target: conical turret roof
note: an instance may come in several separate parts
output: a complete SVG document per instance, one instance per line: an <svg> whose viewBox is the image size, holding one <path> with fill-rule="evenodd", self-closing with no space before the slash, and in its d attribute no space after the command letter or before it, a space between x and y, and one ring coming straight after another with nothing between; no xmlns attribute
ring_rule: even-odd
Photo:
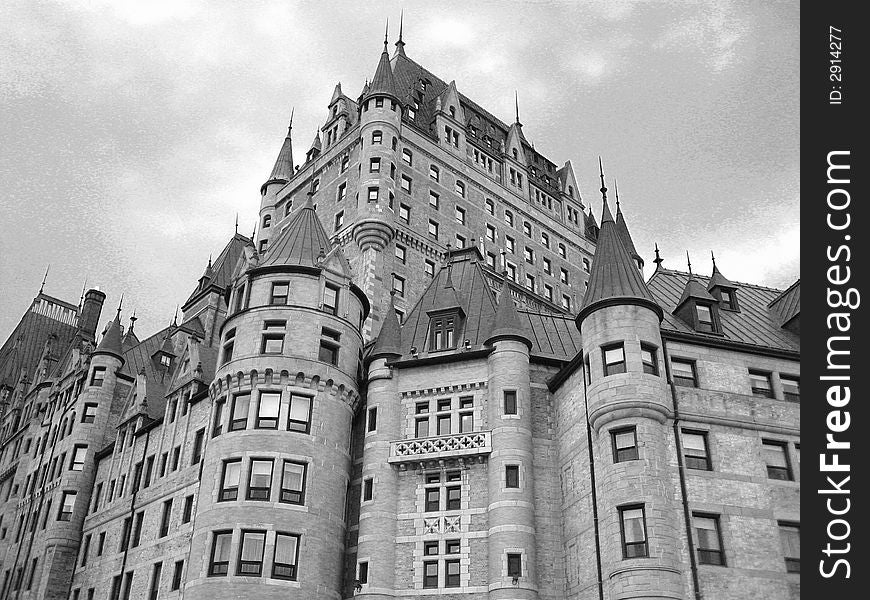
<svg viewBox="0 0 870 600"><path fill-rule="evenodd" d="M292 115L291 122L275 163L267 182L285 182L290 180L294 173L294 166L292 144Z"/></svg>
<svg viewBox="0 0 870 600"><path fill-rule="evenodd" d="M498 303L493 321L493 328L485 343L488 344L498 339L505 338L512 338L522 340L530 349L532 346L532 342L524 331L517 311L510 293L507 276L505 274L502 284Z"/></svg>
<svg viewBox="0 0 870 600"><path fill-rule="evenodd" d="M283 230L271 244L257 268L279 266L295 266L319 268L323 257L331 251L331 243L315 211L309 194L306 204L291 215L290 220Z"/></svg>
<svg viewBox="0 0 870 600"><path fill-rule="evenodd" d="M120 308L114 320L109 325L94 353L95 354L111 354L123 360L121 324L120 321Z"/></svg>
<svg viewBox="0 0 870 600"><path fill-rule="evenodd" d="M636 249L619 204L617 201L617 213L615 223L620 238L633 259L640 262L641 266L644 262L643 259L639 254Z"/></svg>
<svg viewBox="0 0 870 600"><path fill-rule="evenodd" d="M316 132L315 137L309 150L310 153L312 149L318 151L322 150L322 143L320 135L320 131L319 128Z"/></svg>
<svg viewBox="0 0 870 600"><path fill-rule="evenodd" d="M374 76L365 95L366 97L376 95L388 95L397 99L399 98L397 88L388 53L385 46L384 50L381 54L378 66Z"/></svg>
<svg viewBox="0 0 870 600"><path fill-rule="evenodd" d="M401 356L402 352L401 333L401 328L394 304L391 300L384 322L370 354L370 358L389 356Z"/></svg>
<svg viewBox="0 0 870 600"><path fill-rule="evenodd" d="M636 304L641 303L651 307L662 317L662 310L655 302L621 238L614 219L605 198L603 204L601 224L588 287L584 296L583 303L577 317L578 323L598 306L604 304L617 303L621 300Z"/></svg>

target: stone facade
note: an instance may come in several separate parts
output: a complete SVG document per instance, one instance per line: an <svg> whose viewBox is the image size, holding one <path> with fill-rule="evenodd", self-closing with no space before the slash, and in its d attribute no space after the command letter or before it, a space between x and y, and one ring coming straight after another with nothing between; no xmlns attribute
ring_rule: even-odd
<svg viewBox="0 0 870 600"><path fill-rule="evenodd" d="M641 280L623 219L618 230L604 200L600 232L583 203L569 162L559 169L525 141L519 119L509 127L405 56L401 40L392 59L384 52L372 83L354 100L335 87L328 118L298 169L287 146L262 190L259 237L235 236L206 271L184 306L182 320L142 340L116 316L99 337L96 331L104 295L90 290L75 314L75 332L46 342L39 369L27 368L11 353L0 355L3 440L0 452L0 598L96 599L203 598L400 598L578 600L643 598L790 599L799 598L799 341L773 309L780 291L719 279L742 303L728 308L717 290L686 296L696 276L658 268L649 283ZM710 332L685 319L707 303L716 317ZM607 279L605 265L617 264L625 277Z"/></svg>

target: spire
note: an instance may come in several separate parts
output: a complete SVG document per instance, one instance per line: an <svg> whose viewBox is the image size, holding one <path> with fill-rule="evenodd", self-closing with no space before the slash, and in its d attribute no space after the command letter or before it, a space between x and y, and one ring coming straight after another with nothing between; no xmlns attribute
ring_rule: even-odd
<svg viewBox="0 0 870 600"><path fill-rule="evenodd" d="M531 350L532 342L523 330L517 310L511 297L507 274L503 272L503 279L498 302L493 322L493 329L485 342L488 346L497 339L510 338L517 339L524 342Z"/></svg>
<svg viewBox="0 0 870 600"><path fill-rule="evenodd" d="M385 44L376 71L367 91L364 94L363 100L374 95L387 95L398 100L399 96L397 92L397 88L389 57L387 50L387 40L385 36Z"/></svg>
<svg viewBox="0 0 870 600"><path fill-rule="evenodd" d="M403 8L400 13L400 24L398 40L395 44L396 48L396 54L400 55L405 56L403 36Z"/></svg>
<svg viewBox="0 0 870 600"><path fill-rule="evenodd" d="M122 349L125 353L130 348L138 344L139 340L134 331L134 327L136 319L135 308L129 319L130 320L130 324L125 333L122 340Z"/></svg>
<svg viewBox="0 0 870 600"><path fill-rule="evenodd" d="M655 302L644 281L641 273L634 263L627 248L620 238L619 232L608 207L606 197L606 187L602 167L600 162L601 189L603 201L602 220L588 284L577 319L578 327L584 318L596 309L615 304L632 304L646 306L655 312L661 320L663 314L661 307Z"/></svg>
<svg viewBox="0 0 870 600"><path fill-rule="evenodd" d="M235 234L239 234L238 233L239 215L237 211L235 218Z"/></svg>
<svg viewBox="0 0 870 600"><path fill-rule="evenodd" d="M46 283L50 268L50 264L48 264L39 290L39 294L42 294L44 289L45 283Z"/></svg>
<svg viewBox="0 0 870 600"><path fill-rule="evenodd" d="M388 53L388 38L389 20L387 16L386 20L385 29L384 46L383 53Z"/></svg>
<svg viewBox="0 0 870 600"><path fill-rule="evenodd" d="M113 355L119 358L123 361L122 346L121 325L120 318L121 306L119 303L115 319L109 325L94 353L95 354L108 354Z"/></svg>
<svg viewBox="0 0 870 600"><path fill-rule="evenodd" d="M716 287L729 288L736 288L736 285L725 277L719 270L716 264L715 257L711 249L711 256L713 264L713 268L712 275L708 283L707 291L709 291Z"/></svg>
<svg viewBox="0 0 870 600"><path fill-rule="evenodd" d="M310 148L309 153L312 150L316 150L319 152L322 148L322 142L320 136L320 129L316 129L315 137Z"/></svg>
<svg viewBox="0 0 870 600"><path fill-rule="evenodd" d="M515 109L516 113L515 122L517 125L522 126L519 115L518 98L518 92L519 91L515 90Z"/></svg>
<svg viewBox="0 0 870 600"><path fill-rule="evenodd" d="M605 222L615 222L607 202L607 188L605 182L605 176L603 170L603 165L601 157L599 155L599 167L601 186L600 191L602 195L603 201L601 224L601 229L603 229Z"/></svg>
<svg viewBox="0 0 870 600"><path fill-rule="evenodd" d="M394 300L395 290L390 292L390 304L383 324L370 354L371 359L390 356L401 356L402 352L401 327L395 307Z"/></svg>
<svg viewBox="0 0 870 600"><path fill-rule="evenodd" d="M656 269L660 269L662 262L663 264L663 260L660 255L659 250L657 243L655 243L655 255L656 257L654 261L653 261L656 265Z"/></svg>
<svg viewBox="0 0 870 600"><path fill-rule="evenodd" d="M687 249L686 251L687 261L688 271L690 276L690 280L694 278L694 276L690 259L689 251Z"/></svg>
<svg viewBox="0 0 870 600"><path fill-rule="evenodd" d="M295 110L295 106L291 111L290 120L286 136L270 175L265 185L272 182L281 183L285 183L292 178L294 171L294 166L292 148L292 123Z"/></svg>

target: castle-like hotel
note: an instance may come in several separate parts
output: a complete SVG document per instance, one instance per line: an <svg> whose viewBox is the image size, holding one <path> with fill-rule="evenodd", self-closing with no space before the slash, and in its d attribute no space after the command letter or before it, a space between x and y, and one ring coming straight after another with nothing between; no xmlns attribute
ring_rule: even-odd
<svg viewBox="0 0 870 600"><path fill-rule="evenodd" d="M619 203L612 203L602 171L600 226L583 200L571 163L555 164L528 143L518 116L510 126L408 57L401 36L391 57L385 44L372 78L354 99L335 86L324 122L300 165L294 160L289 131L262 194L256 239L235 234L203 273L173 324L143 336L115 310L103 317L104 293L92 288L75 305L40 292L0 351L0 599L103 600L248 598L389 600L423 597L457 600L789 599L799 597L799 320L800 282L784 290L731 281L715 267L709 277L665 268L660 257L648 282Z"/></svg>

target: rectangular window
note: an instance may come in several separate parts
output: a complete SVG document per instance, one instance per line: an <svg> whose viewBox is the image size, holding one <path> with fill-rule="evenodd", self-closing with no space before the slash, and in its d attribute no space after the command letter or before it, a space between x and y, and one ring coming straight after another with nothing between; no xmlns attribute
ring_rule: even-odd
<svg viewBox="0 0 870 600"><path fill-rule="evenodd" d="M438 240L439 234L439 226L438 222L430 219L428 223L428 232L429 236L435 240Z"/></svg>
<svg viewBox="0 0 870 600"><path fill-rule="evenodd" d="M400 261L402 264L406 264L407 252L406 247L396 244L395 249L395 255L396 259Z"/></svg>
<svg viewBox="0 0 870 600"><path fill-rule="evenodd" d="M373 173L380 172L380 157L374 157L370 159L370 167L369 171Z"/></svg>
<svg viewBox="0 0 870 600"><path fill-rule="evenodd" d="M263 558L265 543L265 531L250 531L242 530L241 535L241 544L237 571L237 575L244 576L258 576L262 575Z"/></svg>
<svg viewBox="0 0 870 600"><path fill-rule="evenodd" d="M179 445L173 449L172 462L172 471L176 471L179 468L180 454L181 449ZM123 490L123 485L122 485L120 490ZM123 483L123 477L121 482Z"/></svg>
<svg viewBox="0 0 870 600"><path fill-rule="evenodd" d="M87 453L87 445L76 445L71 456L70 470L77 471L84 471L85 460Z"/></svg>
<svg viewBox="0 0 870 600"><path fill-rule="evenodd" d="M171 587L171 591L175 591L180 589L181 585L183 572L184 568L184 560L180 560L175 562L174 566L173 577Z"/></svg>
<svg viewBox="0 0 870 600"><path fill-rule="evenodd" d="M400 220L408 224L410 220L410 207L404 204L400 204L399 208L399 212L398 216Z"/></svg>
<svg viewBox="0 0 870 600"><path fill-rule="evenodd" d="M112 582L109 599L112 600L120 600L120 595L122 579L122 575L117 575L113 577Z"/></svg>
<svg viewBox="0 0 870 600"><path fill-rule="evenodd" d="M259 403L257 417L256 428L261 429L277 429L281 394L280 392L264 392L259 393Z"/></svg>
<svg viewBox="0 0 870 600"><path fill-rule="evenodd" d="M202 454L202 450L204 441L205 433L205 429L203 428L196 431L194 439L191 460L191 465L197 464L201 460Z"/></svg>
<svg viewBox="0 0 870 600"><path fill-rule="evenodd" d="M222 432L222 425L223 413L226 402L227 401L223 398L216 400L214 407L214 414L212 424L212 437L218 437Z"/></svg>
<svg viewBox="0 0 870 600"><path fill-rule="evenodd" d="M434 165L430 165L429 174L431 179L432 179L437 182L438 180L439 182L440 174L438 167Z"/></svg>
<svg viewBox="0 0 870 600"><path fill-rule="evenodd" d="M780 375L780 380L782 387L784 400L795 402L800 402L800 381L798 377L782 375Z"/></svg>
<svg viewBox="0 0 870 600"><path fill-rule="evenodd" d="M485 201L485 209L487 213L493 216L494 216L495 208L494 202L490 199L487 198Z"/></svg>
<svg viewBox="0 0 870 600"><path fill-rule="evenodd" d="M495 227L490 224L486 224L486 239L489 241L494 243L496 240L496 231Z"/></svg>
<svg viewBox="0 0 870 600"><path fill-rule="evenodd" d="M507 553L507 576L512 578L516 577L518 578L522 576L522 555L518 553Z"/></svg>
<svg viewBox="0 0 870 600"><path fill-rule="evenodd" d="M337 190L337 197L336 199L338 203L342 201L346 198L347 188L347 183L341 183Z"/></svg>
<svg viewBox="0 0 870 600"><path fill-rule="evenodd" d="M376 431L377 427L377 407L372 407L368 409L367 418L367 431L370 432Z"/></svg>
<svg viewBox="0 0 870 600"><path fill-rule="evenodd" d="M519 488L519 465L505 465L505 488Z"/></svg>
<svg viewBox="0 0 870 600"><path fill-rule="evenodd" d="M164 537L168 535L173 501L170 499L163 502L161 516L159 533L158 537Z"/></svg>
<svg viewBox="0 0 870 600"><path fill-rule="evenodd" d="M412 179L405 175L402 175L400 185L401 189L406 193L410 194L412 186Z"/></svg>
<svg viewBox="0 0 870 600"><path fill-rule="evenodd" d="M373 478L366 478L363 482L363 486L362 501L369 501L373 499Z"/></svg>
<svg viewBox="0 0 870 600"><path fill-rule="evenodd" d="M228 569L232 547L232 531L216 531L213 535L213 540L208 574L210 577L221 576L226 576L228 573Z"/></svg>
<svg viewBox="0 0 870 600"><path fill-rule="evenodd" d="M429 205L433 208L437 210L439 209L440 201L439 195L433 191L429 190Z"/></svg>
<svg viewBox="0 0 870 600"><path fill-rule="evenodd" d="M411 166L413 161L413 156L411 151L406 148L402 148L402 161L406 163L407 165Z"/></svg>
<svg viewBox="0 0 870 600"><path fill-rule="evenodd" d="M535 278L534 276L530 274L526 274L525 279L526 288L533 292L535 291Z"/></svg>
<svg viewBox="0 0 870 600"><path fill-rule="evenodd" d="M96 556L102 556L104 551L106 535L105 530L99 534L97 547Z"/></svg>
<svg viewBox="0 0 870 600"><path fill-rule="evenodd" d="M604 365L604 376L622 373L626 373L626 367L624 351L624 347L622 343L612 345L602 348L602 352Z"/></svg>
<svg viewBox="0 0 870 600"><path fill-rule="evenodd" d="M93 423L95 422L98 404L94 403L85 403L84 406L81 422L84 423Z"/></svg>
<svg viewBox="0 0 870 600"><path fill-rule="evenodd" d="M431 321L431 339L430 348L433 350L442 350L454 348L455 316L451 316L433 317Z"/></svg>
<svg viewBox="0 0 870 600"><path fill-rule="evenodd" d="M281 354L283 351L283 346L285 335L284 331L286 327L286 321L264 321L260 353L263 354Z"/></svg>
<svg viewBox="0 0 870 600"><path fill-rule="evenodd" d="M340 211L334 215L334 231L338 231L343 226L344 220L344 211Z"/></svg>
<svg viewBox="0 0 870 600"><path fill-rule="evenodd" d="M486 260L486 264L492 269L494 270L496 267L496 256L495 254L491 252L487 252Z"/></svg>
<svg viewBox="0 0 870 600"><path fill-rule="evenodd" d="M246 430L251 396L249 392L243 394L239 394L233 397L233 402L232 417L228 431Z"/></svg>
<svg viewBox="0 0 870 600"><path fill-rule="evenodd" d="M270 305L286 305L289 295L289 283L285 282L273 282L271 288Z"/></svg>
<svg viewBox="0 0 870 600"><path fill-rule="evenodd" d="M560 282L567 285L569 282L569 278L568 271L564 268L560 268Z"/></svg>
<svg viewBox="0 0 870 600"><path fill-rule="evenodd" d="M461 486L445 487L446 497L446 510L460 510L461 506Z"/></svg>
<svg viewBox="0 0 870 600"><path fill-rule="evenodd" d="M435 263L427 258L424 265L424 271L426 275L430 277L434 277Z"/></svg>
<svg viewBox="0 0 870 600"><path fill-rule="evenodd" d="M583 257L582 262L582 267L584 271L585 272L589 273L591 269L589 259Z"/></svg>
<svg viewBox="0 0 870 600"><path fill-rule="evenodd" d="M288 430L307 434L310 430L310 417L312 398L308 396L304 396L295 394L291 394L288 422Z"/></svg>
<svg viewBox="0 0 870 600"><path fill-rule="evenodd" d="M465 209L456 205L454 214L456 222L460 224L465 225L466 221L466 213Z"/></svg>
<svg viewBox="0 0 870 600"><path fill-rule="evenodd" d="M722 544L719 517L715 515L702 514L694 513L693 520L698 556L698 560L699 564L719 565L724 567L725 559Z"/></svg>
<svg viewBox="0 0 870 600"><path fill-rule="evenodd" d="M698 431L691 431L683 430L681 436L683 446L684 460L686 468L702 470L711 470L711 466L708 448L706 432Z"/></svg>
<svg viewBox="0 0 870 600"><path fill-rule="evenodd" d="M105 377L106 371L106 367L94 367L90 383L91 386L102 387Z"/></svg>
<svg viewBox="0 0 870 600"><path fill-rule="evenodd" d="M423 568L423 589L432 588L438 588L438 561L424 561Z"/></svg>
<svg viewBox="0 0 870 600"><path fill-rule="evenodd" d="M466 245L466 238L463 236L459 234L455 234L455 247L458 248L464 248Z"/></svg>
<svg viewBox="0 0 870 600"><path fill-rule="evenodd" d="M517 395L516 391L512 390L506 390L503 392L504 402L504 414L509 415L517 415Z"/></svg>
<svg viewBox="0 0 870 600"><path fill-rule="evenodd" d="M474 429L474 425L473 412L470 411L466 412L459 412L459 433L465 433L472 432Z"/></svg>
<svg viewBox="0 0 870 600"><path fill-rule="evenodd" d="M371 142L373 145L382 143L382 131L378 130L376 130L372 132L372 138Z"/></svg>
<svg viewBox="0 0 870 600"><path fill-rule="evenodd" d="M377 203L379 196L379 192L378 187L368 187L368 203Z"/></svg>
<svg viewBox="0 0 870 600"><path fill-rule="evenodd" d="M639 456L636 435L636 428L632 426L633 427L621 428L611 431L614 460L615 463L637 460Z"/></svg>
<svg viewBox="0 0 870 600"><path fill-rule="evenodd" d="M451 414L444 414L442 415L438 415L436 419L437 425L437 435L449 435L451 432Z"/></svg>
<svg viewBox="0 0 870 600"><path fill-rule="evenodd" d="M250 465L250 469L248 486L246 499L251 500L261 500L268 501L270 497L273 466L273 460L269 459L252 459Z"/></svg>
<svg viewBox="0 0 870 600"><path fill-rule="evenodd" d="M694 361L679 359L671 359L672 375L674 384L679 386L690 387L698 387L697 380L696 370Z"/></svg>
<svg viewBox="0 0 870 600"><path fill-rule="evenodd" d="M790 573L800 573L800 529L798 524L785 522L778 522L782 550L786 567L786 571Z"/></svg>
<svg viewBox="0 0 870 600"><path fill-rule="evenodd" d="M399 275L393 274L392 279L392 289L399 297L404 297L405 293L405 279Z"/></svg>
<svg viewBox="0 0 870 600"><path fill-rule="evenodd" d="M514 253L515 251L515 241L512 237L508 236L505 236L505 245L507 252Z"/></svg>
<svg viewBox="0 0 870 600"><path fill-rule="evenodd" d="M415 424L415 438L421 438L428 437L428 427L429 421L428 417L424 418L420 418L416 419Z"/></svg>
<svg viewBox="0 0 870 600"><path fill-rule="evenodd" d="M696 307L698 322L698 330L706 332L714 332L715 330L711 308L709 306L698 304Z"/></svg>
<svg viewBox="0 0 870 600"><path fill-rule="evenodd" d="M234 339L236 331L235 328L228 331L225 337L225 340L222 349L221 365L225 364L231 360L232 360L234 348ZM170 416L170 422L174 421L174 406Z"/></svg>
<svg viewBox="0 0 870 600"><path fill-rule="evenodd" d="M62 495L61 505L59 511L57 519L59 521L71 521L74 509L77 492L73 491L64 491Z"/></svg>
<svg viewBox="0 0 870 600"><path fill-rule="evenodd" d="M224 502L230 500L237 500L239 496L239 483L242 473L242 460L238 458L231 460L224 460L224 466L223 475L221 479L221 489L218 495L218 502Z"/></svg>
<svg viewBox="0 0 870 600"><path fill-rule="evenodd" d="M434 512L440 510L440 488L426 488L425 493L425 512Z"/></svg>
<svg viewBox="0 0 870 600"><path fill-rule="evenodd" d="M194 499L194 495L189 495L185 497L183 508L182 524L185 524L191 521Z"/></svg>
<svg viewBox="0 0 870 600"><path fill-rule="evenodd" d="M306 464L285 460L283 463L281 490L279 501L281 502L300 505L304 504L304 491L306 476Z"/></svg>
<svg viewBox="0 0 870 600"><path fill-rule="evenodd" d="M524 258L527 263L534 264L534 251L530 248L525 246L524 251Z"/></svg>
<svg viewBox="0 0 870 600"><path fill-rule="evenodd" d="M162 562L153 563L150 587L148 596L149 600L156 600L158 599L162 568Z"/></svg>
<svg viewBox="0 0 870 600"><path fill-rule="evenodd" d="M155 457L153 455L147 458L146 463L144 476L143 487L146 488L150 485L152 477Z"/></svg>
<svg viewBox="0 0 870 600"><path fill-rule="evenodd" d="M749 373L752 395L759 397L769 398L773 398L770 372L756 371L750 370Z"/></svg>
<svg viewBox="0 0 870 600"><path fill-rule="evenodd" d="M647 344L641 344L641 355L644 373L655 375L659 375L657 356L657 351L655 347Z"/></svg>
<svg viewBox="0 0 870 600"><path fill-rule="evenodd" d="M92 535L88 533L84 538L81 551L80 566L84 567L87 563L89 551Z"/></svg>
<svg viewBox="0 0 870 600"><path fill-rule="evenodd" d="M444 564L445 570L445 587L450 588L456 588L460 587L460 560L445 560Z"/></svg>
<svg viewBox="0 0 870 600"><path fill-rule="evenodd" d="M121 600L129 600L134 575L134 571L129 571L125 573L124 579L123 592L122 590Z"/></svg>
<svg viewBox="0 0 870 600"><path fill-rule="evenodd" d="M118 552L122 552L128 548L132 531L132 517L128 517L123 520L119 547Z"/></svg>
<svg viewBox="0 0 870 600"><path fill-rule="evenodd" d="M272 571L272 577L277 579L296 580L297 576L297 571L299 540L299 535L283 533L276 533L275 547Z"/></svg>
<svg viewBox="0 0 870 600"><path fill-rule="evenodd" d="M782 480L793 480L793 477L789 460L786 443L770 440L762 440L762 446L763 454L766 464L767 474L769 479Z"/></svg>
<svg viewBox="0 0 870 600"><path fill-rule="evenodd" d="M645 522L645 514L643 505L619 507L621 529L621 533L623 548L623 558L627 559L649 556L648 551Z"/></svg>

